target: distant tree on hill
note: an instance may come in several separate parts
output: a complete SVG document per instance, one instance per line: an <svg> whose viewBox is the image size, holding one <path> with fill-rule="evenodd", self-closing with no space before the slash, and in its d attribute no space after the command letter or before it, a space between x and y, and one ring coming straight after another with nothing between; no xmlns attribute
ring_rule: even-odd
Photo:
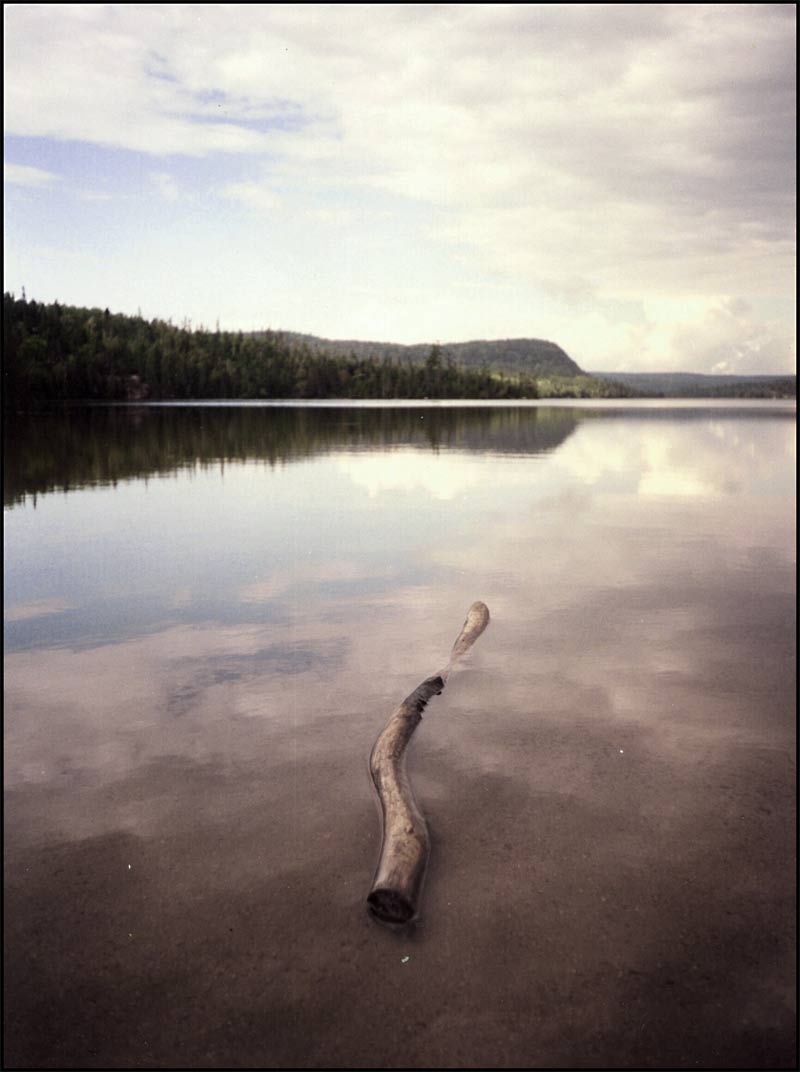
<svg viewBox="0 0 800 1072"><path fill-rule="evenodd" d="M42 304L5 294L4 299L3 338L3 405L16 406L57 399L124 400L130 397L157 399L209 398L537 398L537 382L529 377L506 378L484 370L464 369L449 359L445 364L441 346L432 347L424 364L386 362L373 356L330 356L271 332L248 334L190 329L188 322L181 329L167 322L120 315L104 310Z"/></svg>

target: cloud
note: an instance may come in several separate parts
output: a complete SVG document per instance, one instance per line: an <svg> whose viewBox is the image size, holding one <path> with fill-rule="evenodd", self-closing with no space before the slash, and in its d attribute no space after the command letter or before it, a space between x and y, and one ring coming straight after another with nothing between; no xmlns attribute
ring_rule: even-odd
<svg viewBox="0 0 800 1072"><path fill-rule="evenodd" d="M234 90L241 79L232 72L239 62L247 66L247 55L231 50L228 43L235 39L241 48L241 33L223 9L162 8L156 12L126 10L123 6L100 6L90 13L85 6L20 5L7 13L6 26L17 47L7 53L6 133L79 141L134 150L157 156L169 154L200 156L215 152L234 153L264 151L269 143L261 127L287 126L297 119L297 107L269 88L247 100ZM49 78L39 77L44 63Z"/></svg>
<svg viewBox="0 0 800 1072"><path fill-rule="evenodd" d="M259 213L271 214L281 207L282 199L280 195L265 184L254 182L240 182L228 184L221 190L221 196L231 200L238 201L255 211Z"/></svg>
<svg viewBox="0 0 800 1072"><path fill-rule="evenodd" d="M428 210L422 257L436 250L490 279L514 281L543 325L536 332L564 339L564 325L575 319L578 360L598 367L586 310L611 327L604 362L630 357L642 335L641 319L618 323L614 303L703 297L707 305L743 296L752 301L788 300L794 289L794 9L787 5L511 5L185 5L11 6L7 12L6 128L9 133L119 146L156 156L225 154L248 163L216 191L263 216L285 209L317 226L330 211L348 214L332 194L350 193L353 200L374 195ZM789 363L783 329L781 346L776 365ZM643 340L657 354L667 353L662 342Z"/></svg>
<svg viewBox="0 0 800 1072"><path fill-rule="evenodd" d="M591 309L570 328L572 339L562 337L561 342L574 342L570 352L593 352L589 369L611 372L630 368L630 354L636 354L636 368L640 371L676 370L701 373L753 374L792 368L795 358L795 342L793 332L793 302L788 299L770 311L769 304L755 303L741 297L701 293L694 296L678 295L647 296L636 304L633 318L630 311L621 316L613 305L606 310L603 301L595 301Z"/></svg>
<svg viewBox="0 0 800 1072"><path fill-rule="evenodd" d="M166 172L155 172L150 175L161 195L164 199L170 202L176 202L179 196L179 188L176 180L174 176Z"/></svg>
<svg viewBox="0 0 800 1072"><path fill-rule="evenodd" d="M76 191L77 196L81 201L101 203L115 200L117 195L112 194L106 191L81 189Z"/></svg>
<svg viewBox="0 0 800 1072"><path fill-rule="evenodd" d="M37 188L47 187L58 181L59 176L49 171L32 166L9 163L4 163L4 181L9 184Z"/></svg>
<svg viewBox="0 0 800 1072"><path fill-rule="evenodd" d="M751 306L743 299L724 299L705 310L696 322L679 326L673 337L673 346L676 351L685 355L689 368L700 367L715 373L742 374L755 373L764 368L775 367L777 355L791 353L793 346L792 332L779 322L762 320L755 315Z"/></svg>

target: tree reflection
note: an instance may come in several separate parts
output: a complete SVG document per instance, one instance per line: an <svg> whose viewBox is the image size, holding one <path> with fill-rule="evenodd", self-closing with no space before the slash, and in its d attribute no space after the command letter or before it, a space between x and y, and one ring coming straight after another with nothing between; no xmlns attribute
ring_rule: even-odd
<svg viewBox="0 0 800 1072"><path fill-rule="evenodd" d="M401 448L528 454L552 452L573 432L584 413L576 409L463 407L362 407L244 406L146 407L72 407L51 413L7 414L4 424L4 505L13 505L38 494L166 474L182 468L203 467L233 461L260 460L270 464L285 463L327 452Z"/></svg>

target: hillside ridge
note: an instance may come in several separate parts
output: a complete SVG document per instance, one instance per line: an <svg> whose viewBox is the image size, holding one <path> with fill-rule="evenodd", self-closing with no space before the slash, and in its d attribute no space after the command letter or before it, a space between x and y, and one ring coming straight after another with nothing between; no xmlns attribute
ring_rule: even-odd
<svg viewBox="0 0 800 1072"><path fill-rule="evenodd" d="M589 375L608 382L623 385L642 395L652 395L668 397L737 397L790 398L796 394L796 374L792 373L701 373L680 371L662 372L610 372L592 370Z"/></svg>
<svg viewBox="0 0 800 1072"><path fill-rule="evenodd" d="M278 330L277 334L288 341L334 356L406 361L421 363L426 360L435 346L444 362L449 359L468 369L490 368L511 375L574 377L586 374L559 344L546 340L527 337L489 340L480 339L461 342L405 344L364 340L335 340L308 334Z"/></svg>

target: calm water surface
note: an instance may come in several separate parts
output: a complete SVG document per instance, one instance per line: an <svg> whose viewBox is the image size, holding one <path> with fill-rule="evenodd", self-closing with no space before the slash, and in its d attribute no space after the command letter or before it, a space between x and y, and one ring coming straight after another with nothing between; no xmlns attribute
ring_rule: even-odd
<svg viewBox="0 0 800 1072"><path fill-rule="evenodd" d="M5 426L5 704L6 1061L13 1067L500 1067L792 1067L794 1063L795 413L794 405L616 405L610 406L220 406L75 409L59 414L9 418ZM493 623L426 714L409 752L410 775L432 831L433 850L418 924L398 933L379 927L364 912L381 834L365 760L395 704L442 664L472 601L487 602Z"/></svg>

